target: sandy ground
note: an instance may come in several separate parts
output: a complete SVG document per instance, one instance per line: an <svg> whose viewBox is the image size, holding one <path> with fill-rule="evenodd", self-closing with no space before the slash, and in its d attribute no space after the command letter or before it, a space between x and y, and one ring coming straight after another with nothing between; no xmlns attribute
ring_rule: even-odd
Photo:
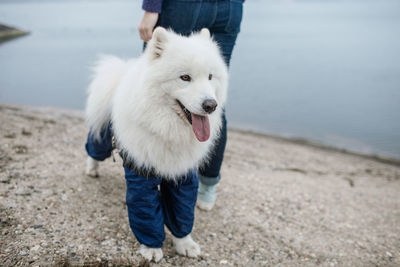
<svg viewBox="0 0 400 267"><path fill-rule="evenodd" d="M0 266L50 265L63 266L122 266L324 266L400 266L400 167L340 152L317 148L269 137L230 131L225 160L222 172L223 178L218 188L218 199L215 209L209 212L197 210L193 236L202 246L202 256L196 259L181 257L173 251L169 233L164 243L164 259L158 264L144 262L136 252L138 245L129 228L125 201L125 184L120 158L115 162L108 160L100 167L101 177L97 179L87 177L83 174L86 156L84 146L87 130L84 125L81 112L46 108L34 108L0 105Z"/></svg>

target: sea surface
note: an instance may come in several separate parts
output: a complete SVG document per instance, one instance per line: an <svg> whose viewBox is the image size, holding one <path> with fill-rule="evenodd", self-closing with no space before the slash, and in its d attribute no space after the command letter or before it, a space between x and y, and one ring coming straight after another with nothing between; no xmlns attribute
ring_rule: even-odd
<svg viewBox="0 0 400 267"><path fill-rule="evenodd" d="M232 57L229 101L226 109L230 127L283 136L307 139L338 147L365 153L400 158L400 0L304 0L300 1L246 0L242 28ZM126 58L139 56L143 48L136 29L142 15L141 1L129 0L50 0L1 0L0 5L0 23L31 31L30 35L0 44L0 103L52 106L77 109L84 109L85 91L90 79L90 67L98 54L113 54Z"/></svg>

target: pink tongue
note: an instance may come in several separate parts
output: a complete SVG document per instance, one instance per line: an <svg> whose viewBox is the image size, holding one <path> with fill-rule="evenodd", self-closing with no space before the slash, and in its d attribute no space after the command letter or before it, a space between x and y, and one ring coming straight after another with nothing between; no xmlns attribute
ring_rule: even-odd
<svg viewBox="0 0 400 267"><path fill-rule="evenodd" d="M197 139L201 142L204 142L208 140L210 136L210 126L208 116L200 116L192 113L191 115L192 117L192 127Z"/></svg>

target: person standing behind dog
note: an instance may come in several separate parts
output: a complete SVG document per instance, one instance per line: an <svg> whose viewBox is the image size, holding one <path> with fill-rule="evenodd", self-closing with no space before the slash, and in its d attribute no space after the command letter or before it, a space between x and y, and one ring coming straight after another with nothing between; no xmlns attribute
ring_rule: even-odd
<svg viewBox="0 0 400 267"><path fill-rule="evenodd" d="M138 28L140 34L140 38L146 43L151 39L153 30L156 26L161 26L165 28L170 28L176 32L183 35L189 35L195 31L199 31L203 28L208 28L213 38L220 46L225 62L229 66L232 53L240 28L242 17L244 0L143 0L142 6L144 14ZM221 178L220 171L223 159L227 138L227 125L224 111L222 120L223 122L220 136L212 152L209 162L204 166L199 169L199 186L197 206L204 210L211 210L215 203L216 197L216 186Z"/></svg>

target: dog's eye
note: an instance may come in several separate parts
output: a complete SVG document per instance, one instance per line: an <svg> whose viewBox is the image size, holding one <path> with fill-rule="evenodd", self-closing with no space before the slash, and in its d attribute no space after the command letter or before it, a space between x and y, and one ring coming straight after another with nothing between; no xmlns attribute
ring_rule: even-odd
<svg viewBox="0 0 400 267"><path fill-rule="evenodd" d="M208 79L211 80L212 80L213 75L211 74L210 73Z"/></svg>
<svg viewBox="0 0 400 267"><path fill-rule="evenodd" d="M180 79L184 81L189 82L191 81L191 77L188 75L184 75L180 76Z"/></svg>

